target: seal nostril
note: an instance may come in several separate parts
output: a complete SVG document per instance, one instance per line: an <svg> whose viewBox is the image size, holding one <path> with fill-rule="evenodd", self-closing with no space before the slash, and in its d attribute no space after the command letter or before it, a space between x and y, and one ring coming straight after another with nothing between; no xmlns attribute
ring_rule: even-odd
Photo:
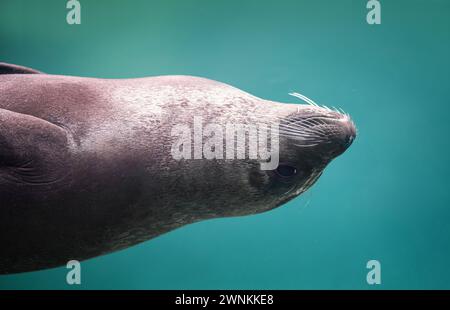
<svg viewBox="0 0 450 310"><path fill-rule="evenodd" d="M346 147L349 147L353 142L355 138L355 137L354 135L350 135L350 137L349 135L345 144Z"/></svg>

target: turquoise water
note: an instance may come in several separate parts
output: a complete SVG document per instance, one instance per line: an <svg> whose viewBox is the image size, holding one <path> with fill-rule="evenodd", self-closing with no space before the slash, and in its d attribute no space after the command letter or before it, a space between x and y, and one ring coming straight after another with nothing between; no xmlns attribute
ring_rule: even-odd
<svg viewBox="0 0 450 310"><path fill-rule="evenodd" d="M197 75L228 83L262 98L285 102L295 102L288 92L298 91L323 104L340 107L351 114L358 127L359 136L349 150L330 165L316 185L302 196L275 210L255 216L211 220L187 226L131 248L82 263L82 284L77 287L66 285L66 268L0 277L0 288L61 289L397 289L450 289L450 198L448 185L450 146L450 87L450 2L445 0L382 0L382 25L367 25L366 20L366 0L226 1L208 1L176 0L144 1L82 0L82 24L73 26L66 25L65 1L34 1L0 0L0 60L32 67L50 73L111 78L121 78L173 74ZM380 260L382 285L371 286L366 283L366 262L372 259Z"/></svg>

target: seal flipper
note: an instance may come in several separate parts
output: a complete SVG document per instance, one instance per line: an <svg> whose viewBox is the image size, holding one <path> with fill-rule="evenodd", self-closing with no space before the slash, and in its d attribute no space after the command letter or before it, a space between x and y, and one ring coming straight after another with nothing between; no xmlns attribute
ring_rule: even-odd
<svg viewBox="0 0 450 310"><path fill-rule="evenodd" d="M28 115L18 113L3 109L0 109L0 200L2 199L5 189L9 186L20 186L27 185L31 186L48 185L54 184L66 177L70 169L66 166L68 161L69 151L69 141L65 130L45 120Z"/></svg>
<svg viewBox="0 0 450 310"><path fill-rule="evenodd" d="M37 70L22 66L5 63L0 62L0 75L5 74L41 74L43 73Z"/></svg>

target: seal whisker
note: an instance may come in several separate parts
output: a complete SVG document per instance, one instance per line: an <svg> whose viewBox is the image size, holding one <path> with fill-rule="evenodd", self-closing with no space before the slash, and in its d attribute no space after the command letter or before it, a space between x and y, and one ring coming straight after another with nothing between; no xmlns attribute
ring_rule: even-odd
<svg viewBox="0 0 450 310"><path fill-rule="evenodd" d="M304 147L313 147L318 145L317 143L315 144L294 144L295 146Z"/></svg>
<svg viewBox="0 0 450 310"><path fill-rule="evenodd" d="M282 137L291 138L298 140L313 142L320 142L324 140L318 137L312 136L301 136L294 134L288 134L284 133L279 135Z"/></svg>
<svg viewBox="0 0 450 310"><path fill-rule="evenodd" d="M300 137L310 139L315 138L313 139L317 139L322 138L312 135L304 134L300 134L288 132L284 132L280 133L280 136L291 137Z"/></svg>
<svg viewBox="0 0 450 310"><path fill-rule="evenodd" d="M293 93L289 93L289 95L293 96L302 100L312 106L316 107L321 108L329 112L335 112L343 115L350 118L349 114L345 112L342 108L337 108L333 106L332 109L325 105L318 105L316 102L309 98L301 94L296 92L291 92ZM299 112L299 108L297 108L298 113Z"/></svg>
<svg viewBox="0 0 450 310"><path fill-rule="evenodd" d="M289 95L293 96L302 100L314 106L319 107L320 107L319 105L309 98L301 94L296 92L291 92L293 93L289 93Z"/></svg>
<svg viewBox="0 0 450 310"><path fill-rule="evenodd" d="M314 122L313 120L305 120L298 124L297 125L302 127L302 129L312 130L312 127L317 126L320 126L324 124L318 121ZM316 127L314 130L315 133L317 131L322 133L325 134L325 133L320 127L318 128ZM308 125L309 125L309 127L305 126Z"/></svg>
<svg viewBox="0 0 450 310"><path fill-rule="evenodd" d="M310 128L301 126L300 125L296 126L290 126L280 125L280 128L287 129L291 130L290 131L298 133L299 132L303 132L310 133L316 135L325 136L325 131L324 133L321 129L319 130L311 130Z"/></svg>
<svg viewBox="0 0 450 310"><path fill-rule="evenodd" d="M300 131L307 131L315 134L318 133L325 135L327 134L320 128L316 128L312 129L311 127L315 126L320 126L323 124L322 120L314 118L315 119L307 119L299 121L294 121L287 123L281 123L273 121L269 122L270 125L277 125L281 128L282 127ZM284 120L284 117L279 119Z"/></svg>
<svg viewBox="0 0 450 310"><path fill-rule="evenodd" d="M322 138L324 137L318 136L312 133L307 133L303 132L293 131L284 129L279 132L281 134L296 135L296 136L313 137L318 137Z"/></svg>
<svg viewBox="0 0 450 310"><path fill-rule="evenodd" d="M300 135L282 133L281 135L280 133L280 137L284 137L297 140L298 141L308 142L311 143L311 142L318 143L324 140L317 137L311 136L298 136Z"/></svg>

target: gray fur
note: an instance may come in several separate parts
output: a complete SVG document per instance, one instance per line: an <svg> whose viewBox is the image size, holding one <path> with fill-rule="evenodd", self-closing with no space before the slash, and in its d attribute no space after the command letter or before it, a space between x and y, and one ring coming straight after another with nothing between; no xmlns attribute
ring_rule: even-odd
<svg viewBox="0 0 450 310"><path fill-rule="evenodd" d="M83 260L126 248L187 224L210 218L254 214L272 209L301 194L315 182L327 164L347 148L355 136L355 128L350 119L345 115L316 106L283 104L261 99L225 84L206 79L187 76L166 76L135 79L111 80L39 74L25 74L26 70L17 74L0 74L0 273L16 273L60 266L72 259ZM171 130L176 123L192 123L193 115L202 115L204 123L255 123L281 121L280 163L295 166L299 173L291 178L283 178L275 171L263 171L256 160L175 160L169 155L172 143ZM317 141L317 146L303 146L301 138L306 136Z"/></svg>

